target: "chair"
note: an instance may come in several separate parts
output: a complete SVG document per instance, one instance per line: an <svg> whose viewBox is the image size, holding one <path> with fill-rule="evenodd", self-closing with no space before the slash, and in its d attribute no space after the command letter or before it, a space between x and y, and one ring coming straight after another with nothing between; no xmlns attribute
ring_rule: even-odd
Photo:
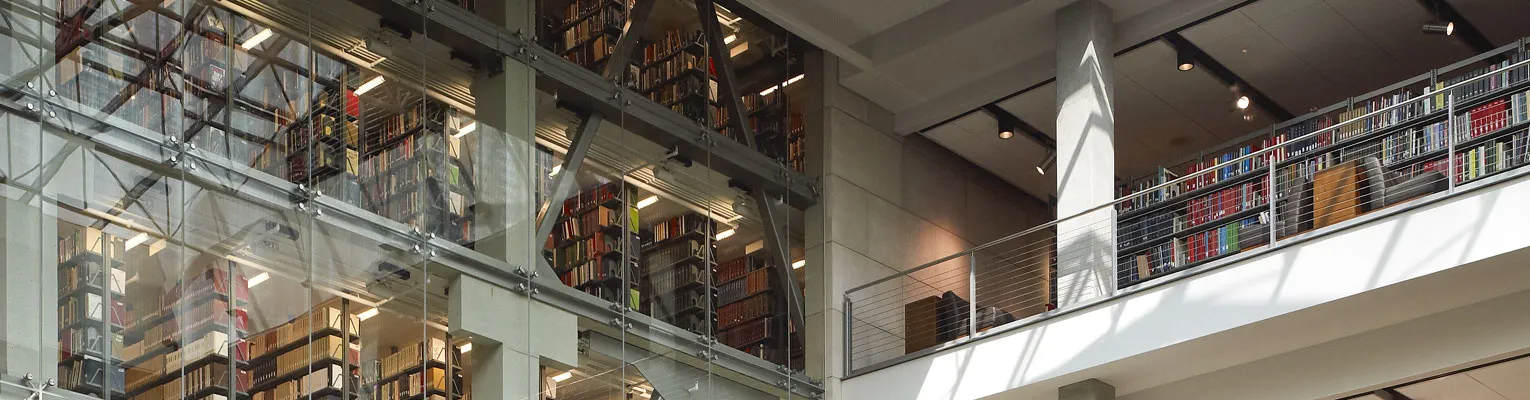
<svg viewBox="0 0 1530 400"><path fill-rule="evenodd" d="M1368 157L1361 161L1366 175L1362 185L1364 211L1373 211L1415 198L1447 189L1449 185L1444 174L1437 171L1428 171L1412 176L1399 172L1387 172L1376 157Z"/></svg>

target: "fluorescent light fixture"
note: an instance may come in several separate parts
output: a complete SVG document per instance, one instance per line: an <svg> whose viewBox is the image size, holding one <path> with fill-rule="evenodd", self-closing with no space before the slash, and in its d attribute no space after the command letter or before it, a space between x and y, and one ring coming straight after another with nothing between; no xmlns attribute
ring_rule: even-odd
<svg viewBox="0 0 1530 400"><path fill-rule="evenodd" d="M379 314L380 311L375 307L362 312L357 315L358 319L363 321Z"/></svg>
<svg viewBox="0 0 1530 400"><path fill-rule="evenodd" d="M1250 101L1249 97L1245 96L1240 96L1236 101L1235 105L1236 105L1238 109L1247 109L1250 105Z"/></svg>
<svg viewBox="0 0 1530 400"><path fill-rule="evenodd" d="M799 269L805 266L805 259L801 260L798 260L792 263L792 268L795 269Z"/></svg>
<svg viewBox="0 0 1530 400"><path fill-rule="evenodd" d="M737 36L735 35L730 35L724 38L724 43L726 44L730 44L737 40Z"/></svg>
<svg viewBox="0 0 1530 400"><path fill-rule="evenodd" d="M778 89L778 86L773 86L764 90L759 93L762 96L766 96L774 92Z"/></svg>
<svg viewBox="0 0 1530 400"><path fill-rule="evenodd" d="M469 133L473 132L476 128L477 122L472 122L459 128L457 133L452 136L455 138L460 137Z"/></svg>
<svg viewBox="0 0 1530 400"><path fill-rule="evenodd" d="M560 383L572 377L572 371L567 371L560 374L553 376L552 379L556 382Z"/></svg>
<svg viewBox="0 0 1530 400"><path fill-rule="evenodd" d="M466 353L470 352L472 349L472 343L466 343L461 346L460 347L460 352L465 354Z"/></svg>
<svg viewBox="0 0 1530 400"><path fill-rule="evenodd" d="M155 255L166 247L168 243L164 238L149 245L149 255Z"/></svg>
<svg viewBox="0 0 1530 400"><path fill-rule="evenodd" d="M248 50L252 49L264 41L271 37L273 33L271 29L266 28L256 34L240 45L243 49Z"/></svg>
<svg viewBox="0 0 1530 400"><path fill-rule="evenodd" d="M359 96L368 92L385 82L385 78L382 76L377 76L368 81L364 83L355 90L355 94Z"/></svg>
<svg viewBox="0 0 1530 400"><path fill-rule="evenodd" d="M736 232L735 228L730 228L726 230L721 232L720 232L715 236L715 240L720 241L729 237L733 236Z"/></svg>
<svg viewBox="0 0 1530 400"><path fill-rule="evenodd" d="M777 89L785 87L800 80L806 76L803 74L799 74L785 81L780 85L771 87L764 90L759 93L762 97L770 94L777 90Z"/></svg>
<svg viewBox="0 0 1530 400"><path fill-rule="evenodd" d="M247 287L252 288L259 284L264 282L270 278L270 274L267 272L263 272L249 279L247 283Z"/></svg>
<svg viewBox="0 0 1530 400"><path fill-rule="evenodd" d="M148 240L148 236L146 232L139 234L132 238L126 241L125 246L125 250L130 250L140 244Z"/></svg>
<svg viewBox="0 0 1530 400"><path fill-rule="evenodd" d="M652 195L642 199L635 204L638 209L642 209L657 202L659 198L655 195Z"/></svg>
<svg viewBox="0 0 1530 400"><path fill-rule="evenodd" d="M798 75L793 77L784 82L782 86L786 86L796 82L804 78L805 76L804 74L800 74Z"/></svg>
<svg viewBox="0 0 1530 400"><path fill-rule="evenodd" d="M552 168L548 176L551 177L557 175L560 171L561 173L562 166L561 164L557 164L552 167Z"/></svg>

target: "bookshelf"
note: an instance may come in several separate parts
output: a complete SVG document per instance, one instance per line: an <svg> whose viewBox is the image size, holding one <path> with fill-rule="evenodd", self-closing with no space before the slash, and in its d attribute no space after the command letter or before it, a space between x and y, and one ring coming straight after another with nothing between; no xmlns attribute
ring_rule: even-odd
<svg viewBox="0 0 1530 400"><path fill-rule="evenodd" d="M380 123L364 134L362 149L357 167L363 207L386 218L398 221L456 243L467 243L472 240L473 218L471 206L475 200L470 173L463 162L461 139L450 136L445 130L447 120L460 118L447 105L426 98L398 114L389 114L379 119Z"/></svg>
<svg viewBox="0 0 1530 400"><path fill-rule="evenodd" d="M666 31L661 38L644 47L638 83L641 92L650 99L693 121L704 121L710 116L718 115L718 83L708 61L701 31L686 33L680 30Z"/></svg>
<svg viewBox="0 0 1530 400"><path fill-rule="evenodd" d="M717 269L717 336L718 342L775 363L784 365L789 357L798 357L801 350L792 347L787 337L793 330L783 307L785 296L774 277L776 267L763 257L747 255L722 263Z"/></svg>
<svg viewBox="0 0 1530 400"><path fill-rule="evenodd" d="M247 390L255 400L305 398L326 399L357 399L360 388L360 338L356 333L360 320L351 310L350 300L341 299L325 302L308 312L274 328L251 335L246 341L250 360L248 369L251 383Z"/></svg>
<svg viewBox="0 0 1530 400"><path fill-rule="evenodd" d="M643 312L658 319L698 334L709 335L714 330L716 315L712 306L715 299L715 249L709 242L716 225L711 219L695 213L687 213L653 225L647 233L648 239L641 248L643 271L642 292L647 294Z"/></svg>
<svg viewBox="0 0 1530 400"><path fill-rule="evenodd" d="M554 271L564 284L609 301L625 304L634 309L640 309L642 302L639 281L634 274L639 260L640 240L637 208L628 205L635 192L620 182L609 182L564 200L562 215L546 247L552 250L552 264Z"/></svg>
<svg viewBox="0 0 1530 400"><path fill-rule="evenodd" d="M369 400L455 400L464 398L465 381L462 372L462 353L459 347L446 345L447 339L431 337L419 343L394 349L392 354L368 364L363 375L378 378L371 381Z"/></svg>
<svg viewBox="0 0 1530 400"><path fill-rule="evenodd" d="M126 385L122 359L125 324L129 317L124 302L126 278L122 260L125 254L124 240L85 226L58 240L59 342L58 384L61 389L104 397L109 393L113 396L125 396Z"/></svg>
<svg viewBox="0 0 1530 400"><path fill-rule="evenodd" d="M543 36L551 39L550 47L569 61L592 70L599 70L609 58L626 22L629 2L625 0L570 0L562 9L562 14L547 22L551 34Z"/></svg>
<svg viewBox="0 0 1530 400"><path fill-rule="evenodd" d="M248 284L230 261L222 261L205 266L187 274L161 294L158 308L149 307L133 316L139 321L128 331L123 353L125 359L127 396L135 398L202 398L231 395L246 397L249 389L248 348L242 340L248 323Z"/></svg>
<svg viewBox="0 0 1530 400"><path fill-rule="evenodd" d="M1195 158L1174 169L1159 168L1158 172L1119 189L1126 201L1117 204L1117 285L1124 287L1243 251L1250 235L1268 240L1272 222L1279 237L1290 236L1328 224L1314 219L1311 207L1314 198L1326 196L1312 186L1319 177L1340 167L1358 170L1365 160L1375 158L1381 173L1405 178L1437 173L1443 181L1454 162L1456 174L1447 178L1460 184L1525 165L1530 158L1530 75L1523 66L1509 69L1510 65L1530 58L1518 48L1507 46L1317 111L1250 135L1224 149ZM1198 176L1161 189L1145 190L1193 173ZM1371 211L1373 204L1343 208L1355 214ZM1263 155L1234 162L1238 158L1265 149L1272 149ZM1447 95L1454 95L1454 116L1447 109ZM1446 87L1480 77L1474 82L1446 91ZM1325 128L1330 129L1307 139L1294 140ZM1272 221L1270 201L1275 201L1277 218Z"/></svg>

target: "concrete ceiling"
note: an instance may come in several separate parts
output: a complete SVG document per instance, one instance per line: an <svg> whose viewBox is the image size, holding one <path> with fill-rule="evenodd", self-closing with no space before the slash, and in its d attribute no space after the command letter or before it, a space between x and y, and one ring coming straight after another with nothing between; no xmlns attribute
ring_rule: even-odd
<svg viewBox="0 0 1530 400"><path fill-rule="evenodd" d="M1255 111L1248 119L1231 108L1233 96L1228 86L1201 67L1187 74L1174 70L1174 49L1155 38L1174 30L1292 114L1302 114L1425 72L1475 53L1461 41L1419 33L1419 24L1432 18L1429 10L1415 0L1101 0L1114 10L1117 51L1148 43L1116 57L1118 150L1118 176L1142 176L1164 163L1180 160L1275 123L1269 112ZM968 113L992 101L1050 136L1055 124L1054 87L1045 83L1054 76L1054 12L1074 0L922 0L895 2L871 0L802 1L782 0L740 0L744 4L841 59L841 84L894 112L895 129L901 134L921 133L1042 199L1054 192L1052 178L1039 176L1033 167L1047 155L1035 143L1003 144L994 136L996 121L985 112ZM1530 3L1522 0L1448 0L1496 46L1530 35ZM1030 142L1022 135L1010 141Z"/></svg>
<svg viewBox="0 0 1530 400"><path fill-rule="evenodd" d="M1530 358L1521 358L1427 380L1395 388L1396 392L1415 400L1530 400L1530 374ZM1360 397L1356 400L1385 400L1373 394Z"/></svg>

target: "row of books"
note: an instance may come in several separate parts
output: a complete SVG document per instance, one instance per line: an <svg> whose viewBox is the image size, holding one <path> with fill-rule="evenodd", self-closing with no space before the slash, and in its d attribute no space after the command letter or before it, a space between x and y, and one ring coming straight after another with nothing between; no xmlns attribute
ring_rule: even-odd
<svg viewBox="0 0 1530 400"><path fill-rule="evenodd" d="M717 269L717 278L719 282L726 282L743 276L752 271L769 267L768 262L764 259L752 256L746 256L720 263Z"/></svg>
<svg viewBox="0 0 1530 400"><path fill-rule="evenodd" d="M566 216L571 216L583 212L600 204L620 199L624 200L628 196L620 196L624 190L622 182L612 182L597 186L596 188L582 192L565 200L563 204L562 214Z"/></svg>
<svg viewBox="0 0 1530 400"><path fill-rule="evenodd" d="M620 228L622 221L620 210L602 205L567 218L558 223L553 233L559 242L588 236L599 232L608 227L615 227Z"/></svg>
<svg viewBox="0 0 1530 400"><path fill-rule="evenodd" d="M649 268L651 272L657 272L665 268L673 267L681 265L694 265L705 259L709 259L707 250L702 238L696 238L669 242L644 251L642 255L643 264ZM683 261L699 261L693 263Z"/></svg>
<svg viewBox="0 0 1530 400"><path fill-rule="evenodd" d="M672 293L682 286L697 284L696 288L704 288L708 283L706 273L702 266L694 264L670 266L658 271L650 271L646 276L649 289L656 295Z"/></svg>
<svg viewBox="0 0 1530 400"><path fill-rule="evenodd" d="M1383 164L1390 165L1410 160L1414 157L1436 151L1446 149L1448 145L1448 122L1444 121L1408 129L1404 132L1395 133L1387 136L1380 142L1381 150L1379 157Z"/></svg>
<svg viewBox="0 0 1530 400"><path fill-rule="evenodd" d="M692 213L688 213L670 219L652 226L652 242L657 243L676 237L691 233L699 233L706 235L712 231L711 226L711 219L704 216Z"/></svg>
<svg viewBox="0 0 1530 400"><path fill-rule="evenodd" d="M568 5L564 7L564 13L563 26L571 25L599 9L614 9L621 12L620 8L624 3L617 0L571 0Z"/></svg>
<svg viewBox="0 0 1530 400"><path fill-rule="evenodd" d="M560 47L570 61L586 67L591 67L606 59L614 50L615 44L617 39L613 32L619 32L625 21L625 15L621 10L614 8L605 8L565 29L561 34L562 42Z"/></svg>
<svg viewBox="0 0 1530 400"><path fill-rule="evenodd" d="M1269 198L1268 183L1268 177L1261 178L1227 188L1208 195L1189 200L1187 206L1186 225L1190 227L1197 226L1224 217L1251 209L1266 206Z"/></svg>
<svg viewBox="0 0 1530 400"><path fill-rule="evenodd" d="M719 332L717 336L719 342L730 347L739 348L744 347L764 341L771 338L775 329L771 329L776 325L782 323L781 318L764 318L741 324Z"/></svg>
<svg viewBox="0 0 1530 400"><path fill-rule="evenodd" d="M418 371L423 369L423 362L429 362L445 364L449 362L453 365L460 365L460 352L454 348L449 349L444 339L431 337L420 343L416 343L411 346L405 346L394 353L382 359L378 372L383 378L391 377L410 370Z"/></svg>
<svg viewBox="0 0 1530 400"><path fill-rule="evenodd" d="M1117 242L1118 250L1136 246L1172 235L1179 224L1177 213L1170 211L1152 213L1121 220L1117 225Z"/></svg>
<svg viewBox="0 0 1530 400"><path fill-rule="evenodd" d="M1213 229L1188 236L1184 240L1186 251L1186 263L1192 263L1227 254L1235 253L1242 250L1239 245L1241 235L1269 235L1268 231L1244 232L1242 228L1259 223L1263 216L1253 216Z"/></svg>
<svg viewBox="0 0 1530 400"><path fill-rule="evenodd" d="M1118 188L1119 196L1132 196L1128 201L1117 204L1118 211L1124 212L1150 206L1169 199L1179 195L1181 187L1188 186L1191 182L1184 185L1176 185L1165 188L1151 189L1179 178L1163 167L1158 167L1155 175L1151 178L1137 181L1132 187L1123 186Z"/></svg>
<svg viewBox="0 0 1530 400"><path fill-rule="evenodd" d="M125 370L120 366L112 366L109 370L104 360L97 358L80 358L61 362L58 368L58 385L61 389L87 393L105 393L105 388L109 387L111 391L120 393L126 390Z"/></svg>
<svg viewBox="0 0 1530 400"><path fill-rule="evenodd" d="M294 349L277 355L275 359L255 368L257 372L256 383L265 383L274 375L261 376L262 367L268 368L274 371L275 376L285 375L297 371L308 369L316 363L325 360L347 361L352 365L358 365L360 361L360 345L355 343L349 343L339 336L327 335L314 338L305 344Z"/></svg>
<svg viewBox="0 0 1530 400"><path fill-rule="evenodd" d="M164 363L163 370L156 373L165 374L178 374L186 365L190 365L205 358L216 356L230 357L230 345L229 336L226 332L210 331L198 339L183 343L178 350L170 352L164 355ZM245 360L244 353L235 349L232 359Z"/></svg>
<svg viewBox="0 0 1530 400"><path fill-rule="evenodd" d="M1123 285L1172 271L1180 265L1177 250L1176 241L1166 241L1161 243L1148 247L1131 254L1122 254L1118 262L1118 282Z"/></svg>
<svg viewBox="0 0 1530 400"><path fill-rule="evenodd" d="M768 290L772 288L771 269L766 268L753 271L742 278L727 282L718 287L718 304L728 305L746 297L752 296Z"/></svg>
<svg viewBox="0 0 1530 400"><path fill-rule="evenodd" d="M246 329L248 322L247 310L242 308L231 309L226 301L219 299L212 299L185 305L180 309L168 311L177 315L173 318L166 318L161 322L155 323L153 319L143 320L131 330L140 334L138 343L154 344L166 341L179 341L188 330L198 330L225 331L231 321L238 330ZM126 354L129 359L137 355Z"/></svg>
<svg viewBox="0 0 1530 400"><path fill-rule="evenodd" d="M1453 89L1451 93L1456 101L1466 100L1489 94L1513 84L1524 82L1530 75L1524 66L1507 68L1513 64L1530 59L1530 54L1522 52L1509 52L1503 61L1485 67L1470 71L1464 74L1435 83L1436 97L1434 101L1438 108L1444 108L1446 104L1446 97L1443 88L1480 77L1487 76Z"/></svg>
<svg viewBox="0 0 1530 400"><path fill-rule="evenodd" d="M463 383L460 375L454 374L450 377L444 368L433 367L420 371L412 372L402 379L378 383L373 393L373 400L432 399L445 400L448 392L454 397L460 396Z"/></svg>
<svg viewBox="0 0 1530 400"><path fill-rule="evenodd" d="M403 113L395 114L380 118L377 128L368 133L364 149L369 154L393 148L386 145L405 135L413 137L416 129L427 123L438 124L445 119L445 105L432 101L426 101L409 107Z"/></svg>
<svg viewBox="0 0 1530 400"><path fill-rule="evenodd" d="M594 259L601 256L609 256L613 259L619 258L616 252L622 249L620 236L611 236L603 232L596 232L588 237L581 239L563 242L554 251L554 267L560 269L568 268ZM636 249L635 246L628 249Z"/></svg>
<svg viewBox="0 0 1530 400"><path fill-rule="evenodd" d="M1527 158L1527 149L1530 149L1530 140L1527 140L1527 132L1522 130L1507 137L1487 142L1466 150L1458 149L1455 158L1458 181L1467 181L1483 177L1490 174L1524 165L1530 158Z"/></svg>
<svg viewBox="0 0 1530 400"><path fill-rule="evenodd" d="M122 239L93 228L86 227L61 237L58 242L58 262L62 264L68 262L80 254L89 254L103 257L107 259L122 260L126 255L125 243Z"/></svg>
<svg viewBox="0 0 1530 400"><path fill-rule="evenodd" d="M725 330L744 322L769 315L774 313L775 296L753 296L729 304L721 305L717 310L718 330Z"/></svg>
<svg viewBox="0 0 1530 400"><path fill-rule="evenodd" d="M114 294L120 295L125 293L126 271L118 268L104 268L102 263L88 260L64 265L60 267L58 274L58 292L61 297L82 288L87 288L87 291L103 295L108 289Z"/></svg>
<svg viewBox="0 0 1530 400"><path fill-rule="evenodd" d="M229 365L222 363L212 363L178 373L178 378L138 395L133 399L172 400L178 400L190 398L197 394L205 392L214 396L232 396L236 392L242 393L250 388L250 381L248 372L235 369L231 372ZM230 390L230 383L235 387Z"/></svg>
<svg viewBox="0 0 1530 400"><path fill-rule="evenodd" d="M86 325L78 328L68 328L60 330L59 339L59 349L61 358L69 358L76 354L81 354L101 358L105 356L108 350L105 346L110 345L110 353L119 357L124 353L124 338L122 334L114 332L108 336L102 333L107 331L99 326Z"/></svg>
<svg viewBox="0 0 1530 400"><path fill-rule="evenodd" d="M73 325L79 323L99 323L104 320L105 308L105 300L101 293L87 293L81 296L71 296L60 300L58 311L59 325L64 326ZM110 322L115 326L122 326L129 320L124 302L116 299L111 299Z"/></svg>
<svg viewBox="0 0 1530 400"><path fill-rule="evenodd" d="M311 130L293 129L288 132L287 145L294 151L316 146L324 146L337 145L354 147L359 145L360 141L359 126L355 121L340 120L334 116L322 111L325 106L318 106L321 108L315 111L310 121Z"/></svg>
<svg viewBox="0 0 1530 400"><path fill-rule="evenodd" d="M568 286L579 286L606 279L621 279L625 276L631 276L623 274L623 270L630 271L630 267L623 269L619 254L599 254L580 261L576 264L558 267L564 270L559 276L561 281Z"/></svg>
<svg viewBox="0 0 1530 400"><path fill-rule="evenodd" d="M638 83L644 92L650 92L660 88L662 83L666 85L675 78L683 74L691 73L693 77L700 78L711 75L706 73L707 67L707 58L702 55L685 52L681 52L663 60L646 66L640 74Z"/></svg>
<svg viewBox="0 0 1530 400"><path fill-rule="evenodd" d="M350 330L355 331L359 325L360 319L355 314L343 315L340 309L326 305L322 305L277 327L251 335L247 340L251 359L260 358L270 352L285 346L291 345L299 341L308 341L312 334L322 332L331 331L337 334L342 331L342 323L348 323Z"/></svg>
<svg viewBox="0 0 1530 400"><path fill-rule="evenodd" d="M214 293L227 297L231 296L241 302L247 302L249 298L248 280L243 275L231 272L229 268L239 268L231 261L226 261L227 265L220 261L215 266L205 267L199 272L190 271L171 287L161 293L160 299L161 312L174 312L178 310L177 306L182 298L198 299L210 293Z"/></svg>
<svg viewBox="0 0 1530 400"><path fill-rule="evenodd" d="M346 179L352 179L357 174L360 157L359 152L353 148L324 145L290 153L287 162L287 176L289 181L300 182L307 182L311 180L323 180L336 174L344 174Z"/></svg>
<svg viewBox="0 0 1530 400"><path fill-rule="evenodd" d="M645 86L644 90L649 99L662 105L673 107L678 104L691 104L696 105L709 104L717 101L718 97L719 84L717 80L697 74L687 76L683 76L656 86Z"/></svg>
<svg viewBox="0 0 1530 400"><path fill-rule="evenodd" d="M1348 121L1359 119L1339 127L1333 139L1340 141L1353 137L1383 129L1408 121L1426 114L1432 111L1430 105L1420 101L1413 101L1415 94L1410 90L1405 89L1397 92L1354 103L1349 110L1339 114L1339 121ZM1368 117L1366 115L1400 104L1401 105Z"/></svg>
<svg viewBox="0 0 1530 400"><path fill-rule="evenodd" d="M642 64L646 67L651 67L661 59L668 57L687 54L696 55L701 55L703 36L702 31L693 31L687 34L680 30L671 30L664 32L663 36L644 47ZM689 53L688 50L693 50L697 53ZM698 68L701 63L697 63Z"/></svg>
<svg viewBox="0 0 1530 400"><path fill-rule="evenodd" d="M298 379L294 379L281 383L270 389L251 394L251 400L292 400L307 399L312 395L327 389L340 389L350 375L340 366L330 365L325 367L310 370L310 372ZM316 399L322 397L310 397Z"/></svg>

